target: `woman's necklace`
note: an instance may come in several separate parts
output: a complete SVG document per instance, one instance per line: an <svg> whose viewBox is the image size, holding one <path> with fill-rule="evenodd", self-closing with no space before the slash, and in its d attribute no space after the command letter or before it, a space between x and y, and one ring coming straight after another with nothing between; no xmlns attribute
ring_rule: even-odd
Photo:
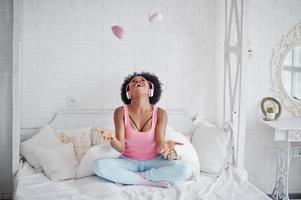
<svg viewBox="0 0 301 200"><path fill-rule="evenodd" d="M139 132L143 132L142 131L145 126L149 121L151 118L152 120L152 116L148 118L140 130L137 125L131 116L129 115L130 118L133 123Z"/></svg>

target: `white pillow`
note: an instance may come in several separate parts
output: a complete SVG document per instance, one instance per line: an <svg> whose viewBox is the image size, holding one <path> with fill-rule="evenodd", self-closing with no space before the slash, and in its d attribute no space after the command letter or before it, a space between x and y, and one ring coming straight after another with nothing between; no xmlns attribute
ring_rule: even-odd
<svg viewBox="0 0 301 200"><path fill-rule="evenodd" d="M79 162L81 162L80 161L84 155L92 145L91 132L92 127L84 127L80 128L74 129L69 129L59 130L57 134L58 137L61 142L65 144L72 143L75 149L76 156Z"/></svg>
<svg viewBox="0 0 301 200"><path fill-rule="evenodd" d="M110 146L106 147L108 146L105 147L101 145L97 145L92 147L87 151L87 152L82 159L78 168L76 178L80 178L93 175L92 165L93 161L98 159L105 158L118 158L120 155L120 153L118 152Z"/></svg>
<svg viewBox="0 0 301 200"><path fill-rule="evenodd" d="M48 148L55 147L63 145L62 144L53 132L52 128L48 125L45 125L45 126L41 128L37 134L36 134L31 138L21 143L20 147L20 151L21 155L23 155L28 163L37 171L42 171L42 169L41 165L34 152L36 148Z"/></svg>
<svg viewBox="0 0 301 200"><path fill-rule="evenodd" d="M92 137L92 142L93 146L98 145L109 147L110 147L110 144L104 140L100 137L100 134L97 130L96 132L96 128L92 128L91 139ZM115 131L114 128L110 127L106 128L101 128L99 129L104 129L108 130L114 135L115 135Z"/></svg>
<svg viewBox="0 0 301 200"><path fill-rule="evenodd" d="M196 151L190 141L181 133L175 131L170 127L168 127L166 131L165 138L165 140L173 140L185 144L183 145L177 145L176 144L175 149L180 159L185 161L188 163L192 170L192 174L191 179L196 179L199 175L200 169L198 156Z"/></svg>
<svg viewBox="0 0 301 200"><path fill-rule="evenodd" d="M71 179L75 177L78 164L74 149L73 144L69 143L61 146L47 149L41 148L37 148L35 152L41 164L46 175L52 180L62 180Z"/></svg>
<svg viewBox="0 0 301 200"><path fill-rule="evenodd" d="M207 127L201 126L197 128L192 137L192 145L196 148L199 158L200 164L200 168L201 172L208 173L212 175L219 175L227 166L228 161L230 154L229 150L230 140L230 135L221 128L217 127Z"/></svg>
<svg viewBox="0 0 301 200"><path fill-rule="evenodd" d="M198 119L196 128L201 127L215 127L215 125L211 124L209 121L205 120L199 120Z"/></svg>

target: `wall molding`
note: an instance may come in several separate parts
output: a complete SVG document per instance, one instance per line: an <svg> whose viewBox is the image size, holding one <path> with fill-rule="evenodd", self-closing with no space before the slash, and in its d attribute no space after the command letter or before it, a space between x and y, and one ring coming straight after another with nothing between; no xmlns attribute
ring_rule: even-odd
<svg viewBox="0 0 301 200"><path fill-rule="evenodd" d="M13 3L14 16L13 33L13 68L12 73L13 71L12 78L12 120L12 175L15 175L19 167L19 158L20 136L20 115L21 117L20 110L21 109L20 102L21 97L20 88L21 79L20 76L21 70L19 66L20 60L21 40L20 35L21 37L21 28L22 22L21 24L22 8L22 0L14 0Z"/></svg>

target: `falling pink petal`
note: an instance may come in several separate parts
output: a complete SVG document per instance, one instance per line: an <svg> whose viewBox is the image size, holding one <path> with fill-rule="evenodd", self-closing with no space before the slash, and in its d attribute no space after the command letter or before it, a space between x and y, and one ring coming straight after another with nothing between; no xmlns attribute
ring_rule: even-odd
<svg viewBox="0 0 301 200"><path fill-rule="evenodd" d="M117 38L122 39L123 37L124 30L123 29L121 26L116 25L111 27L113 33Z"/></svg>
<svg viewBox="0 0 301 200"><path fill-rule="evenodd" d="M152 13L154 14L150 14L149 17L148 21L151 25L155 22L160 22L162 20L163 16L161 13Z"/></svg>

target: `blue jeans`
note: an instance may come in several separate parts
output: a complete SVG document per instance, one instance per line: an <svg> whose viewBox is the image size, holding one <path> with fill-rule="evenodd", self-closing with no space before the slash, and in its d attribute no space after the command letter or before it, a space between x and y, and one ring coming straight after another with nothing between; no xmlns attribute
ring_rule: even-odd
<svg viewBox="0 0 301 200"><path fill-rule="evenodd" d="M96 175L100 177L116 183L127 184L138 184L141 180L141 175L137 172L144 172L144 176L146 180L153 181L167 181L173 184L177 182L182 181L186 179L190 176L192 172L185 162L181 160L175 160L171 161L163 159L162 156L157 157L153 159L143 161L131 159L121 156L118 158L101 159L93 161L93 170Z"/></svg>

